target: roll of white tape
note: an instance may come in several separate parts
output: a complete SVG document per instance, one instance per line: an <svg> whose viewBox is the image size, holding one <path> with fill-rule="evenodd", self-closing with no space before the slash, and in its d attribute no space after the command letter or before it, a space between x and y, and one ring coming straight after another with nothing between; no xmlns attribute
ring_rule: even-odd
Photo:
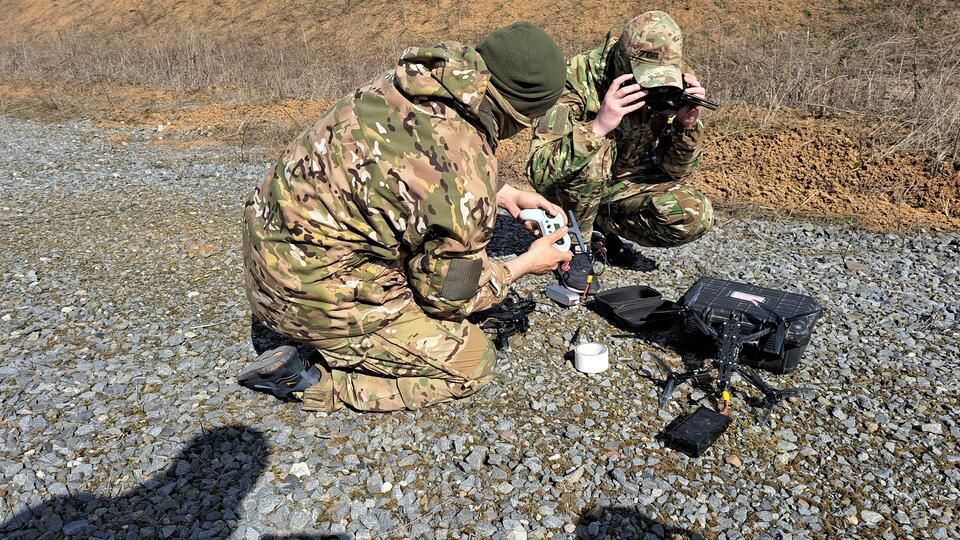
<svg viewBox="0 0 960 540"><path fill-rule="evenodd" d="M577 346L575 350L575 366L577 370L586 373L599 373L605 371L609 366L608 351L606 347L598 343L585 343Z"/></svg>

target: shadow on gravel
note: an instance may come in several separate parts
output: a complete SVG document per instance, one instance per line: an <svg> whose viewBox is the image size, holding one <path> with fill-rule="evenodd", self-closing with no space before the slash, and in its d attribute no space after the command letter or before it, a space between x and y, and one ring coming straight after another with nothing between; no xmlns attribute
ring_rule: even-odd
<svg viewBox="0 0 960 540"><path fill-rule="evenodd" d="M304 534L282 535L267 534L260 536L261 540L351 540L353 537L347 534L319 535L315 534Z"/></svg>
<svg viewBox="0 0 960 540"><path fill-rule="evenodd" d="M237 523L240 505L266 467L269 442L260 431L245 426L229 426L215 429L192 439L173 460L167 468L152 479L116 497L104 497L89 493L61 496L22 511L0 526L0 537L13 539L114 537L131 538L189 537L226 538L233 533ZM108 492L109 486L101 485L100 490Z"/></svg>
<svg viewBox="0 0 960 540"><path fill-rule="evenodd" d="M578 523L576 531L576 537L582 539L592 539L597 538L614 539L635 538L639 539L648 538L654 539L679 537L684 539L703 540L704 536L685 528L661 523L645 515L631 507L595 507L583 513Z"/></svg>
<svg viewBox="0 0 960 540"><path fill-rule="evenodd" d="M251 315L250 330L251 342L258 356L267 351L281 346L288 345L297 347L301 355L305 358L309 357L315 349L307 345L298 342L287 336L274 331L263 324L260 320Z"/></svg>

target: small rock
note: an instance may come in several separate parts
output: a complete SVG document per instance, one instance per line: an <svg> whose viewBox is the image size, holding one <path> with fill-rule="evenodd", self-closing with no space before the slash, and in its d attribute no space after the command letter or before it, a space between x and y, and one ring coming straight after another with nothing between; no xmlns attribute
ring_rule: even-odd
<svg viewBox="0 0 960 540"><path fill-rule="evenodd" d="M872 525L876 525L884 519L882 515L876 512L868 510L861 511L861 516L867 524Z"/></svg>
<svg viewBox="0 0 960 540"><path fill-rule="evenodd" d="M785 452L791 452L797 450L798 446L791 442L782 440L777 443L778 450Z"/></svg>
<svg viewBox="0 0 960 540"><path fill-rule="evenodd" d="M851 271L858 271L865 272L869 270L869 266L865 264L851 259L844 260L844 263L846 268Z"/></svg>
<svg viewBox="0 0 960 540"><path fill-rule="evenodd" d="M527 540L528 536L526 531L520 523L512 520L504 520L504 535L506 540Z"/></svg>
<svg viewBox="0 0 960 540"><path fill-rule="evenodd" d="M725 462L730 465L736 468L740 468L742 465L741 458L735 454L730 454L725 457Z"/></svg>
<svg viewBox="0 0 960 540"><path fill-rule="evenodd" d="M292 465L289 473L299 478L310 475L310 469L306 462L299 462Z"/></svg>
<svg viewBox="0 0 960 540"><path fill-rule="evenodd" d="M465 460L468 470L478 470L482 465L487 449L483 447L475 447L468 455Z"/></svg>
<svg viewBox="0 0 960 540"><path fill-rule="evenodd" d="M581 465L562 478L562 482L566 484L573 485L580 481L584 474L585 470L584 466Z"/></svg>
<svg viewBox="0 0 960 540"><path fill-rule="evenodd" d="M62 531L66 535L74 535L78 533L89 526L89 521L82 519L70 522L64 525Z"/></svg>

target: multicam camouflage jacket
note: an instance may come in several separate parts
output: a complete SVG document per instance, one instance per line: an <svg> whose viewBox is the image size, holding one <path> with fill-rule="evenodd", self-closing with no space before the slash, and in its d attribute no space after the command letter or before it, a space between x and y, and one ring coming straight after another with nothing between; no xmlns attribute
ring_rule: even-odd
<svg viewBox="0 0 960 540"><path fill-rule="evenodd" d="M685 178L698 164L700 158L701 126L686 130L669 114L654 112L644 108L623 118L618 128L606 138L599 138L592 132L592 122L597 115L604 95L618 72L614 69L615 55L611 55L623 31L622 26L612 28L597 48L574 57L569 61L565 90L558 103L536 122L527 167L528 176L538 191L543 192L573 176L583 174L597 181L606 183L612 178L632 177L636 181L652 183Z"/></svg>
<svg viewBox="0 0 960 540"><path fill-rule="evenodd" d="M513 278L505 265L488 260L485 249L492 236L496 218L496 161L489 136L475 119L490 78L481 56L472 48L450 41L431 48L409 48L402 54L397 68L345 97L288 147L276 165L250 195L244 211L244 248L246 288L254 313L275 329L304 338L320 332L333 338L367 334L383 327L414 300L431 316L458 319L500 302Z"/></svg>

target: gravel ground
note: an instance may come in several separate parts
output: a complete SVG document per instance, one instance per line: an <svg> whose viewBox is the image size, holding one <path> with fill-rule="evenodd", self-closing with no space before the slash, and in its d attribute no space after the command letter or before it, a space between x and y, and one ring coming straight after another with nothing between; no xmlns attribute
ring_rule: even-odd
<svg viewBox="0 0 960 540"><path fill-rule="evenodd" d="M646 250L660 269L646 273L610 269L600 278L608 285L647 283L674 299L703 274L807 292L827 306L799 372L768 380L782 386L808 385L818 389L815 399L788 401L760 426L738 395L732 426L704 456L694 459L662 447L655 436L675 415L693 408L698 391L682 386L666 411L657 412L654 354L681 362L662 334L642 340L612 326L584 307L560 309L540 294L548 278L527 279L519 286L540 301L530 332L512 339L512 349L500 355L497 380L474 398L413 412L311 414L237 386L234 375L254 354L248 310L240 282L239 225L242 200L267 166L239 163L231 149L182 150L156 143L157 132L104 130L86 124L54 126L0 118L0 272L0 427L0 533L36 537L13 517L30 515L49 536L188 537L335 535L342 538L502 538L631 537L802 538L807 537L958 538L958 437L959 236L924 231L907 237L799 223L723 219L704 240L673 250ZM601 375L579 375L564 358L574 328L582 324L581 340L598 340L611 348L612 368ZM492 249L497 256L517 250L516 227L504 219Z"/></svg>

